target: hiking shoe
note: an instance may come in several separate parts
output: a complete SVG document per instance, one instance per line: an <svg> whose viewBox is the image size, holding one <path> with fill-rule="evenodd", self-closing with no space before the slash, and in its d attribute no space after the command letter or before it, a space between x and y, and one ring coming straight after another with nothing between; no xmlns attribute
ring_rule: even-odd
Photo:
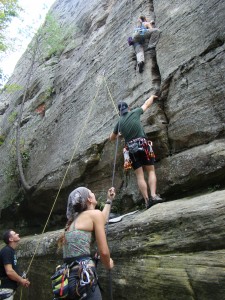
<svg viewBox="0 0 225 300"><path fill-rule="evenodd" d="M148 199L148 204L146 205L146 209L148 209L152 207L154 205L160 202L154 201L150 199L149 201Z"/></svg>
<svg viewBox="0 0 225 300"><path fill-rule="evenodd" d="M164 200L158 195L153 196L155 197L149 197L151 198L147 201L146 208L147 209L148 209L154 205L156 205L156 204L164 202Z"/></svg>
<svg viewBox="0 0 225 300"><path fill-rule="evenodd" d="M143 72L144 62L142 61L138 64L139 72L140 73L142 73Z"/></svg>
<svg viewBox="0 0 225 300"><path fill-rule="evenodd" d="M164 202L162 198L158 195L156 194L155 196L150 198L153 202L157 203L161 203Z"/></svg>
<svg viewBox="0 0 225 300"><path fill-rule="evenodd" d="M148 203L146 205L146 209L148 209L153 205L152 200L148 200Z"/></svg>

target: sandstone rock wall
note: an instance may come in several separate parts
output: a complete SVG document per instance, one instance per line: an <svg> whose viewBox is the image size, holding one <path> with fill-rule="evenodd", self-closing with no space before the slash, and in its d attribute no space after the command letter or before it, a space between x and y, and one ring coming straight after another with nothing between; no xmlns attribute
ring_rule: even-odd
<svg viewBox="0 0 225 300"><path fill-rule="evenodd" d="M196 197L185 198L157 205L148 210L139 211L132 215L125 217L118 223L108 224L108 241L115 267L111 272L113 299L126 300L144 299L149 300L188 300L192 299L209 300L213 299L218 300L224 299L225 287L225 241L224 225L225 217L225 190ZM49 278L57 265L62 262L62 254L56 252L56 240L62 231L56 231L24 238L20 243L18 251L21 268L26 270L30 266L28 275L32 283L29 290L23 290L23 299L51 299L52 295ZM109 300L109 275L99 262L98 272L101 285L104 291L103 300ZM30 260L33 254L35 259ZM18 292L16 299L21 295Z"/></svg>
<svg viewBox="0 0 225 300"><path fill-rule="evenodd" d="M147 135L153 140L157 159L158 191L165 196L172 199L185 193L192 193L200 189L224 185L224 168L225 164L224 151L224 19L224 1L169 1L110 1L97 0L93 1L56 1L51 10L63 29L71 28L70 37L65 38L65 49L60 56L45 57L45 61L36 61L28 89L21 125L21 146L29 157L28 164L25 168L25 177L30 186L35 187L34 194L22 196L18 191L20 183L10 174L15 141L16 114L19 115L24 90L1 94L1 134L4 138L4 143L0 146L1 184L0 197L2 212L1 222L23 226L42 226L62 183L62 189L58 197L51 224L55 226L63 224L67 195L77 185L85 185L94 190L99 199L104 199L106 190L111 184L115 150L115 144L108 143L108 137L117 119L117 114L114 104L123 99L133 107L142 104L146 98L158 88L160 78L155 77L154 68L147 52L144 72L140 74L134 70L134 62L132 58L132 48L127 45L127 37L131 34L137 17L142 14L155 19L161 31L161 37L157 47L157 60L161 78L161 97L142 118ZM119 199L128 199L133 204L141 198L132 172L127 183L122 167L123 162L122 153L123 141L119 141L114 185L117 189ZM25 88L27 83L31 61L30 51L27 51L18 63L9 83L16 83ZM44 102L46 107L44 116L37 111ZM66 172L66 178L61 183Z"/></svg>

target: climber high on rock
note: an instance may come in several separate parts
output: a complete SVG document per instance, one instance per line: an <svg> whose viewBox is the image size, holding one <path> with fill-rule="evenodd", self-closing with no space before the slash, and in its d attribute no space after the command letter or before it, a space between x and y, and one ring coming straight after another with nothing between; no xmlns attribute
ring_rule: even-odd
<svg viewBox="0 0 225 300"><path fill-rule="evenodd" d="M136 55L137 64L139 69L139 72L142 73L143 71L145 59L144 56L144 44L147 39L149 39L149 42L146 51L150 51L150 57L153 58L156 56L155 48L160 36L160 30L157 28L155 28L155 21L153 20L149 21L148 22L146 17L141 15L138 19L137 26L134 30L132 37L129 37L128 40L129 45L133 45L134 51Z"/></svg>

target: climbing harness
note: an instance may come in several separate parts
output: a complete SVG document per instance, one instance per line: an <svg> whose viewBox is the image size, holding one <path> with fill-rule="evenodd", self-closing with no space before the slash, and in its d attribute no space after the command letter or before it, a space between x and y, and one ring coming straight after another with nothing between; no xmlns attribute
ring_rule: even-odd
<svg viewBox="0 0 225 300"><path fill-rule="evenodd" d="M68 265L67 264L63 264L56 267L56 272L51 276L52 286L53 293L55 298L53 299L62 299L68 296L69 290L69 280L68 282L70 270Z"/></svg>
<svg viewBox="0 0 225 300"><path fill-rule="evenodd" d="M132 167L132 161L129 154L134 154L139 151L145 151L148 160L156 157L155 156L152 146L152 142L149 140L144 139L146 138L138 138L133 140L132 140L129 142L127 144L123 149L124 161L124 170L127 171L131 169Z"/></svg>
<svg viewBox="0 0 225 300"><path fill-rule="evenodd" d="M140 26L142 27L136 27L134 30L134 34L138 34L140 37L140 41L137 43L143 44L145 40L145 33L149 31L150 30L144 27L146 26L142 25ZM127 40L129 46L134 45L135 43L133 37L129 36Z"/></svg>
<svg viewBox="0 0 225 300"><path fill-rule="evenodd" d="M55 299L62 299L68 296L75 297L79 296L79 299L85 299L90 288L94 289L98 283L98 279L94 264L90 262L92 257L85 257L77 259L75 257L73 262L69 264L65 263L56 267L56 271L51 277L52 284L52 288Z"/></svg>
<svg viewBox="0 0 225 300"><path fill-rule="evenodd" d="M146 26L142 24L144 23L142 22L140 27L136 27L134 30L134 34L138 37L140 38L138 42L140 44L144 44L145 40L145 35L148 31L149 33L149 29L145 27Z"/></svg>
<svg viewBox="0 0 225 300"><path fill-rule="evenodd" d="M145 152L148 159L149 161L151 158L155 158L155 155L152 146L152 141L150 141L144 138L137 138L132 140L127 143L127 147L129 151L129 153L134 154L139 151L143 151Z"/></svg>

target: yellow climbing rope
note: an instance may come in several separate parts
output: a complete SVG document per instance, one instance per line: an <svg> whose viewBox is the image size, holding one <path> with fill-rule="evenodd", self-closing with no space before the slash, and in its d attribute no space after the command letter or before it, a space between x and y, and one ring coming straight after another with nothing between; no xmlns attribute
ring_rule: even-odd
<svg viewBox="0 0 225 300"><path fill-rule="evenodd" d="M85 130L95 102L98 95L101 84L101 81L98 86L96 94L91 103L89 111L87 117L85 118L85 122L79 135L79 137L77 141L76 139L75 147L70 160L67 168L63 178L56 196L51 209L44 227L41 233L42 234L45 232L47 225L49 221L54 208L58 199L59 195L64 183L70 167L74 158L76 152L81 139L83 135L84 130ZM29 272L35 256L36 254L41 241L41 239L40 239L36 247L29 264L27 269L26 274L30 273ZM22 299L22 288L21 290L21 294L20 299Z"/></svg>
<svg viewBox="0 0 225 300"><path fill-rule="evenodd" d="M89 111L87 117L85 118L85 122L80 134L78 140L76 140L75 147L70 160L68 166L64 175L61 183L55 198L49 214L43 229L41 233L41 235L44 233L48 224L53 211L64 183L70 167L74 158L76 152L84 131L85 130L95 102L99 93L100 88L102 81L101 81L98 86L95 97L93 99L91 103ZM35 256L41 242L41 239L39 239L38 243L32 256L26 272L25 271L26 276L29 272ZM109 88L105 77L103 73L103 79L114 108L115 108L116 113L119 114L119 112L116 106ZM115 155L114 164L114 169L113 174L112 187L114 184L114 177L116 160L116 156ZM23 289L21 287L20 300L22 299L22 291Z"/></svg>
<svg viewBox="0 0 225 300"><path fill-rule="evenodd" d="M106 80L105 76L103 74L103 78L108 92L113 105L117 114L119 115L119 112L116 106L111 93Z"/></svg>

